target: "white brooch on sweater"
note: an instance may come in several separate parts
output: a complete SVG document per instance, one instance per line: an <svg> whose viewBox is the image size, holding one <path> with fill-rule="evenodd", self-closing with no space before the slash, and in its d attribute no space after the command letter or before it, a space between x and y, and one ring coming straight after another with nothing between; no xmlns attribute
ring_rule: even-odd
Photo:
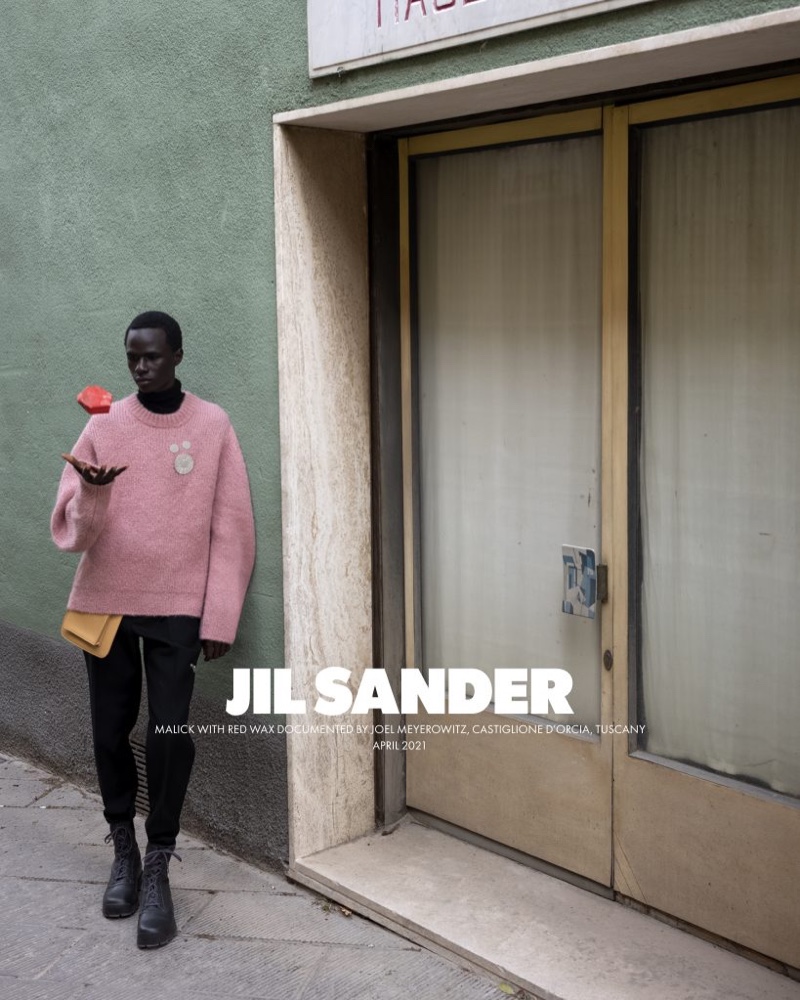
<svg viewBox="0 0 800 1000"><path fill-rule="evenodd" d="M172 443L169 447L171 452L176 454L174 462L174 467L177 473L184 475L190 473L194 467L194 462L192 456L186 453L191 447L191 442L187 440L182 441L183 452L177 443Z"/></svg>

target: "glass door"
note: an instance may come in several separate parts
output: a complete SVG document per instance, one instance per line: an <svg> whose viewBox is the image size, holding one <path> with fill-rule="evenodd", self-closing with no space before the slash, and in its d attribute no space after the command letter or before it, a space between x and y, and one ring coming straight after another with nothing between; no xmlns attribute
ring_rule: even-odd
<svg viewBox="0 0 800 1000"><path fill-rule="evenodd" d="M489 146L490 132L483 132L484 148L430 150L430 139L420 140L427 155L411 156L411 212L415 242L411 266L414 314L411 336L414 453L411 474L415 510L416 586L412 610L418 637L409 661L420 668L467 668L485 673L494 684L495 701L481 714L407 719L410 724L451 723L449 733L425 733L425 752L407 754L407 803L411 807L606 885L610 883L610 740L601 737L603 677L599 602L592 618L564 612L564 544L601 553L601 498L602 136L598 111L589 122L583 113L569 123L577 134L547 135L546 119L536 121L537 142L503 131L500 145ZM522 702L531 670L566 670L573 678L568 700L573 713L536 717ZM497 697L498 670L514 670L519 708L500 710Z"/></svg>

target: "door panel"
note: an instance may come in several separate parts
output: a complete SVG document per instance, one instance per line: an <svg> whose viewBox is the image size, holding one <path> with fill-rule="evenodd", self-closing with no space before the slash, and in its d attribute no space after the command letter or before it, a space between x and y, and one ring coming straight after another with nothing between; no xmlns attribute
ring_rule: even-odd
<svg viewBox="0 0 800 1000"><path fill-rule="evenodd" d="M651 907L798 968L800 962L798 931L800 924L800 864L797 857L800 840L800 810L780 800L711 781L706 777L668 767L657 761L628 756L624 739L619 737L619 762L615 769L615 889Z"/></svg>
<svg viewBox="0 0 800 1000"><path fill-rule="evenodd" d="M491 730L500 724L521 725L521 721L485 713L475 716L448 716L445 723L466 726L466 736L424 735L425 749L407 754L407 798L410 806L603 885L610 885L610 852L609 798L610 740L585 740L554 733L548 735L524 734L501 736ZM441 722L441 717L409 716L407 722L419 725ZM473 733L473 726L489 728L485 734Z"/></svg>

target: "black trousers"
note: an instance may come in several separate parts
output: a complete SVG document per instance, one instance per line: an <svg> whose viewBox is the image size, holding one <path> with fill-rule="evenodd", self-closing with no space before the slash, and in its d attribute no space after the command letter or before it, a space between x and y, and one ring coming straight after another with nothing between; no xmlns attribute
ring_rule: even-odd
<svg viewBox="0 0 800 1000"><path fill-rule="evenodd" d="M106 821L111 822L134 819L137 788L137 771L129 738L138 718L141 696L143 659L146 673L149 715L146 744L146 765L150 812L145 824L149 844L173 847L180 828L180 816L194 760L195 747L191 735L174 730L187 724L197 662L201 648L199 637L200 619L186 616L142 617L124 616L108 656L101 660L86 652L95 759Z"/></svg>

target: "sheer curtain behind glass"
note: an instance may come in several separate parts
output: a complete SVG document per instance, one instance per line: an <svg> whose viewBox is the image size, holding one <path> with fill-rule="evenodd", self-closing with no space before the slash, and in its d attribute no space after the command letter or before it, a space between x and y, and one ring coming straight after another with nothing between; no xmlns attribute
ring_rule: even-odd
<svg viewBox="0 0 800 1000"><path fill-rule="evenodd" d="M601 141L597 136L428 159L417 164L418 308L423 663L429 667L477 667L491 674L497 667L561 667L573 673L575 721L599 722L599 623L562 613L562 543L599 547Z"/></svg>
<svg viewBox="0 0 800 1000"><path fill-rule="evenodd" d="M648 750L728 774L748 777L782 792L800 795L800 587L800 110L794 107L654 128L643 135L641 242L641 284L643 335L642 525L644 574L642 675Z"/></svg>

